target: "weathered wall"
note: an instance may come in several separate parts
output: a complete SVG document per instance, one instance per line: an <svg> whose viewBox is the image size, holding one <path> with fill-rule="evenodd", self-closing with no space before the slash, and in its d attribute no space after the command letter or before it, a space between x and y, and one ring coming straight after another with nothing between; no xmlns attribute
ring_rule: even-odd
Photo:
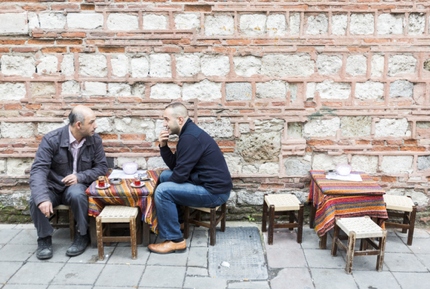
<svg viewBox="0 0 430 289"><path fill-rule="evenodd" d="M229 205L229 217L234 218L258 218L263 194L267 192L292 191L306 201L310 169L332 169L339 163L350 162L354 169L368 171L389 193L410 195L420 205L420 221L428 221L430 160L429 78L430 74L430 5L428 1L194 1L101 1L56 0L52 1L1 1L0 6L0 220L11 222L28 215L28 173L41 136L64 123L65 118L73 104L82 103L92 106L98 116L98 132L103 136L106 152L115 166L134 159L144 169L164 166L158 155L157 141L163 107L173 99L188 102L194 120L216 138L224 152L234 179L234 189Z"/></svg>

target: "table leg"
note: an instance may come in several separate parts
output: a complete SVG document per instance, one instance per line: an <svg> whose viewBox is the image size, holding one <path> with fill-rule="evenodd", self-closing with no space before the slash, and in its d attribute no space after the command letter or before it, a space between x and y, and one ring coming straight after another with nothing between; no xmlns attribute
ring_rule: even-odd
<svg viewBox="0 0 430 289"><path fill-rule="evenodd" d="M94 217L89 216L89 231L91 242L91 247L96 248L97 248L97 241L96 224L96 218Z"/></svg>
<svg viewBox="0 0 430 289"><path fill-rule="evenodd" d="M149 224L143 221L142 223L142 227L143 235L142 233L143 241L143 246L146 247L149 245L150 241L150 229Z"/></svg>
<svg viewBox="0 0 430 289"><path fill-rule="evenodd" d="M309 219L309 224L310 228L314 228L315 226L315 220L316 208L311 202L310 207L311 205Z"/></svg>
<svg viewBox="0 0 430 289"><path fill-rule="evenodd" d="M324 234L324 235L320 237L319 244L319 248L322 249L326 249L327 245L327 233Z"/></svg>

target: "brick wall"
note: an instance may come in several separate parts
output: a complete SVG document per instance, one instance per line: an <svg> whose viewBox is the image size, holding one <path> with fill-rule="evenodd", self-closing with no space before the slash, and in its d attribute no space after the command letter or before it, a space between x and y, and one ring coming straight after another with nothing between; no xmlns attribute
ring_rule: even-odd
<svg viewBox="0 0 430 289"><path fill-rule="evenodd" d="M109 160L117 167L129 160L137 161L142 168L164 167L158 154L157 136L162 124L161 116L164 106L173 100L185 101L189 106L193 120L215 137L223 151L234 179L234 188L229 204L229 217L238 219L258 217L263 193L291 191L306 201L309 180L308 169L333 169L337 164L348 162L356 169L368 172L391 194L410 195L420 206L420 221L428 222L430 159L430 98L429 94L430 70L430 5L428 1L188 1L101 1L1 1L0 9L0 214L3 221L18 221L28 214L28 172L42 135L63 124L71 106L83 102L97 111L99 128Z"/></svg>

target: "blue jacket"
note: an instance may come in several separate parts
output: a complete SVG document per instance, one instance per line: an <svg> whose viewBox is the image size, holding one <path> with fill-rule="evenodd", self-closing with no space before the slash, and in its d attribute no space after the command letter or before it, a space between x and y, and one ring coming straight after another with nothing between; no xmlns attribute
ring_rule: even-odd
<svg viewBox="0 0 430 289"><path fill-rule="evenodd" d="M35 159L30 172L30 188L32 197L36 205L49 200L49 191L60 194L67 188L61 180L68 175L73 173L73 158L69 148L69 126L67 125L50 132L43 137L36 153ZM106 175L108 168L104 150L102 144L102 140L98 134L94 134L96 135L87 137L85 142L79 151L77 166L77 175L78 183L88 186L100 176Z"/></svg>
<svg viewBox="0 0 430 289"><path fill-rule="evenodd" d="M224 157L220 149L214 139L201 129L189 119L182 128L176 148L175 155L168 146L160 147L160 153L165 163L173 172L169 181L179 183L190 182L196 185L204 186L211 194L220 194L229 193L232 188L232 180Z"/></svg>

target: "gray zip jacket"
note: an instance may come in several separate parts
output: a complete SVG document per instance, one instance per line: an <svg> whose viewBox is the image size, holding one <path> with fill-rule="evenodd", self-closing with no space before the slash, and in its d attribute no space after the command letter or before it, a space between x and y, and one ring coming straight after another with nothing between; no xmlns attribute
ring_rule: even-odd
<svg viewBox="0 0 430 289"><path fill-rule="evenodd" d="M43 137L36 154L35 159L30 172L30 185L31 195L37 207L42 202L50 200L49 195L49 190L57 194L62 194L66 188L64 184L61 180L68 175L73 173L73 157L69 147L69 126L67 125L50 132ZM106 175L108 167L100 135L96 134L93 136L86 137L86 141L80 149L77 164L77 178L79 183L89 186L97 177Z"/></svg>

